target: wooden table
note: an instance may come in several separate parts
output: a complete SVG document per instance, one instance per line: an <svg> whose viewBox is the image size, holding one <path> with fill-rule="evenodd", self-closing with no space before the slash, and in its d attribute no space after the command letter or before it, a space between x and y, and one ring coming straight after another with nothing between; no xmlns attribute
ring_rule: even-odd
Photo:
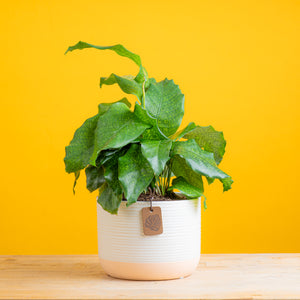
<svg viewBox="0 0 300 300"><path fill-rule="evenodd" d="M0 256L0 299L300 299L300 254L229 254L225 255L202 255L199 267L192 276L183 279L164 281L132 281L115 279L106 275L101 268L96 255L32 256Z"/></svg>

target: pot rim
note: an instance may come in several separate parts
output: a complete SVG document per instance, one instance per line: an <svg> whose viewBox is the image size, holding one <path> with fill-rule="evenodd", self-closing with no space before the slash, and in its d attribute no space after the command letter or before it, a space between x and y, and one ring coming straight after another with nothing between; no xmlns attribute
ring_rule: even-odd
<svg viewBox="0 0 300 300"><path fill-rule="evenodd" d="M201 200L201 195L199 198L187 199L172 199L166 200L168 199L164 200L152 200L152 202L168 202L173 201L171 202L176 201L176 202L179 201L186 201ZM147 203L151 201L149 200L136 200L138 201L133 204L140 203ZM126 199L122 199L122 202L127 202L127 200Z"/></svg>
<svg viewBox="0 0 300 300"><path fill-rule="evenodd" d="M162 202L168 202L173 201L171 202L176 201L174 202L183 201L188 201L199 200L201 201L202 196L201 196L197 198L187 199L176 199L156 200L152 200L152 203L157 202L161 203ZM138 200L134 203L131 204L133 204L140 203L138 204L145 203L150 203L150 200ZM121 203L127 202L127 199L122 199ZM96 200L98 200L98 196L97 195ZM98 202L97 203L100 205Z"/></svg>

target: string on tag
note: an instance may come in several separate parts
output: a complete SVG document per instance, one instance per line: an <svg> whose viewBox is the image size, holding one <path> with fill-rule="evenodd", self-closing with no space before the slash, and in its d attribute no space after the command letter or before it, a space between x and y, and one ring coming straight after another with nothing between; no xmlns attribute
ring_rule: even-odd
<svg viewBox="0 0 300 300"><path fill-rule="evenodd" d="M152 202L153 198L153 191L149 186L150 196L150 211L153 212Z"/></svg>
<svg viewBox="0 0 300 300"><path fill-rule="evenodd" d="M150 211L153 212L152 204L152 200L153 196L151 196L150 199Z"/></svg>

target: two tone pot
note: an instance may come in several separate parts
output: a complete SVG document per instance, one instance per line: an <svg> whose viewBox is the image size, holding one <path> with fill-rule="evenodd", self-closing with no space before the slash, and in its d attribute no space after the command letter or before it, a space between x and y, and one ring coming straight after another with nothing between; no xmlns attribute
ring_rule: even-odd
<svg viewBox="0 0 300 300"><path fill-rule="evenodd" d="M201 227L201 200L200 199L186 200L152 201L153 207L157 206L161 207L163 232L157 235L145 235L143 229L142 212L142 208L146 207L150 209L148 201L138 201L132 205L126 208L126 201L122 201L117 215L113 215L107 212L97 203L98 248L100 262L105 272L112 277L135 280L162 280L180 278L191 275L196 269L200 259Z"/></svg>

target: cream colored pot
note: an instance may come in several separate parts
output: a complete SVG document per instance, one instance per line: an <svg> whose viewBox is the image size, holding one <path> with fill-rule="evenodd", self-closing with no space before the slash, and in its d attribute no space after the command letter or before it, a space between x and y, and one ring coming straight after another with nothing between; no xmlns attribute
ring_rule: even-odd
<svg viewBox="0 0 300 300"><path fill-rule="evenodd" d="M149 207L149 202L144 201L140 201L126 208L126 201L122 201L117 215L113 215L103 210L101 206L97 203L98 243L98 248L101 265L106 273L111 276L119 278L137 280L158 280L171 279L183 277L190 275L196 268L199 262L200 256L201 226L201 203L200 198L193 200L153 201L153 206L160 206L162 211L163 233L159 235L147 236L143 234L143 230L141 210L144 207Z"/></svg>

